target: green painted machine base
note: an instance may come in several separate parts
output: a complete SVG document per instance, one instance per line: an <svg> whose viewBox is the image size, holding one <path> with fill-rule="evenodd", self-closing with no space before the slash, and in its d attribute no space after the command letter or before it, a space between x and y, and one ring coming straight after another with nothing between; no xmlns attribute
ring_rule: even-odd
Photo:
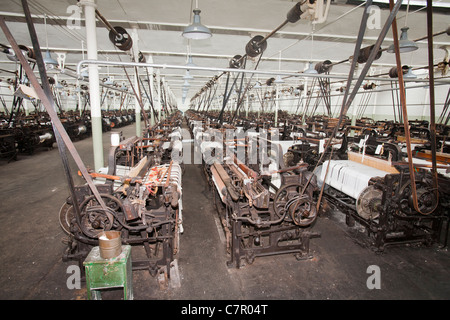
<svg viewBox="0 0 450 320"><path fill-rule="evenodd" d="M101 289L123 288L124 291L123 300L133 300L133 287L131 261L131 245L122 245L122 252L117 257L109 259L103 259L100 255L100 250L98 246L92 248L91 251L83 263L86 273L87 296L89 300L101 300Z"/></svg>

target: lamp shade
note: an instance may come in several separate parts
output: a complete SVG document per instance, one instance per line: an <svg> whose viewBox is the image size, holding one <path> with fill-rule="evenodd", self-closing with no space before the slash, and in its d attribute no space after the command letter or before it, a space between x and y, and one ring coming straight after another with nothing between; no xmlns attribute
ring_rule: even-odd
<svg viewBox="0 0 450 320"><path fill-rule="evenodd" d="M409 28L408 27L404 27L400 29L402 30L399 42L399 49L400 53L402 53L414 51L418 49L418 48L417 44L413 41L409 40L408 37L407 32ZM391 53L395 53L395 48L393 43L387 50L387 52Z"/></svg>
<svg viewBox="0 0 450 320"><path fill-rule="evenodd" d="M205 26L201 24L200 14L201 10L197 9L193 9L194 14L193 23L184 29L183 34L182 34L185 38L197 40L210 38L212 35L211 31Z"/></svg>
<svg viewBox="0 0 450 320"><path fill-rule="evenodd" d="M114 85L114 83L112 79L110 78L112 77L108 77L104 83L106 85Z"/></svg>
<svg viewBox="0 0 450 320"><path fill-rule="evenodd" d="M55 59L54 60L51 56L50 52L47 50L45 57L43 60L46 65L50 65L57 66L58 64L58 63Z"/></svg>
<svg viewBox="0 0 450 320"><path fill-rule="evenodd" d="M90 77L89 76L88 70L89 69L85 68L81 71L81 77L86 78Z"/></svg>
<svg viewBox="0 0 450 320"><path fill-rule="evenodd" d="M186 80L185 79L183 86L183 88L189 88L190 86L189 82Z"/></svg>
<svg viewBox="0 0 450 320"><path fill-rule="evenodd" d="M311 62L309 62L309 66L308 69L303 72L303 73L308 74L318 74L317 70L315 70L314 66L313 68L313 63Z"/></svg>
<svg viewBox="0 0 450 320"><path fill-rule="evenodd" d="M189 54L188 58L188 62L186 64L187 67L196 67L197 65L193 63L192 55L191 57Z"/></svg>
<svg viewBox="0 0 450 320"><path fill-rule="evenodd" d="M258 80L255 85L253 87L254 89L258 89L262 88L261 84Z"/></svg>
<svg viewBox="0 0 450 320"><path fill-rule="evenodd" d="M284 81L279 74L274 81L275 84L280 84L284 83Z"/></svg>
<svg viewBox="0 0 450 320"><path fill-rule="evenodd" d="M404 75L403 76L404 80L405 78L408 79L416 79L417 77L418 76L412 73L412 69L411 66L408 70L408 72Z"/></svg>
<svg viewBox="0 0 450 320"><path fill-rule="evenodd" d="M187 70L185 76L183 76L183 79L186 80L192 80L194 77L191 75L190 74L189 70Z"/></svg>
<svg viewBox="0 0 450 320"><path fill-rule="evenodd" d="M8 59L15 62L19 60L18 59L15 55L15 52L11 49L5 49L5 51L4 51L6 54Z"/></svg>

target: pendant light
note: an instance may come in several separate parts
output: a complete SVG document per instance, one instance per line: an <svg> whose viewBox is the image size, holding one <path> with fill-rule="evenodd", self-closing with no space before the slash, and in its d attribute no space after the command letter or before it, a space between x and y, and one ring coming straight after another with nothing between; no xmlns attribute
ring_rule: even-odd
<svg viewBox="0 0 450 320"><path fill-rule="evenodd" d="M188 81L186 80L185 80L183 85L183 89L191 87L190 86L190 85Z"/></svg>
<svg viewBox="0 0 450 320"><path fill-rule="evenodd" d="M185 66L190 67L196 67L196 64L193 63L193 61L191 53L190 39L188 39L187 50L187 61L185 65ZM186 70L189 71L189 69Z"/></svg>
<svg viewBox="0 0 450 320"><path fill-rule="evenodd" d="M186 66L191 67L196 67L196 64L193 63L192 56L190 55L189 54L188 61L186 64Z"/></svg>
<svg viewBox="0 0 450 320"><path fill-rule="evenodd" d="M192 80L194 78L191 74L190 76L190 71L191 70L187 69L185 75L183 76L183 80L185 80L183 86L183 101L182 103L184 104L185 99L190 86L188 80ZM190 67L194 67L197 66L193 63L191 54L190 53L190 40L188 39L188 60L185 66Z"/></svg>
<svg viewBox="0 0 450 320"><path fill-rule="evenodd" d="M183 77L184 80L191 80L195 78L191 75L190 74L189 70L186 70L186 72L184 76Z"/></svg>
<svg viewBox="0 0 450 320"><path fill-rule="evenodd" d="M184 104L187 97L187 93L189 89L187 88L183 88L182 91L182 103Z"/></svg>
<svg viewBox="0 0 450 320"><path fill-rule="evenodd" d="M45 53L45 58L43 60L46 65L53 66L57 66L58 64L58 62L53 58L52 57L49 51L47 49L46 55Z"/></svg>
<svg viewBox="0 0 450 320"><path fill-rule="evenodd" d="M315 70L314 66L313 68L313 64L310 60L308 68L302 73L307 74L318 74L317 70Z"/></svg>
<svg viewBox="0 0 450 320"><path fill-rule="evenodd" d="M261 83L260 81L256 81L256 84L252 87L255 89L261 89L262 88Z"/></svg>
<svg viewBox="0 0 450 320"><path fill-rule="evenodd" d="M413 41L409 40L408 37L407 32L409 28L407 26L407 21L409 9L409 0L408 0L408 4L407 6L405 20L405 24L403 28L401 28L401 35L399 41L399 51L400 53L404 53L414 51L418 49L418 45ZM387 52L391 53L395 53L395 49L394 44L391 44L387 50Z"/></svg>
<svg viewBox="0 0 450 320"><path fill-rule="evenodd" d="M46 19L47 15L45 13L44 15L44 20L46 39L46 43L47 49L45 57L43 60L46 66L49 66L49 68L53 68L58 65L58 63L55 59L51 57L51 54L48 48L48 41L47 28Z"/></svg>
<svg viewBox="0 0 450 320"><path fill-rule="evenodd" d="M82 91L80 87L80 85L79 80L77 80L75 86L75 91L78 97L79 97Z"/></svg>
<svg viewBox="0 0 450 320"><path fill-rule="evenodd" d="M404 79L416 79L417 77L417 75L413 74L412 71L412 67L409 67L408 72L404 75L403 76Z"/></svg>
<svg viewBox="0 0 450 320"><path fill-rule="evenodd" d="M275 84L283 84L284 82L284 81L281 77L280 75L277 75L276 79L274 81ZM281 71L281 51L279 51L279 71Z"/></svg>
<svg viewBox="0 0 450 320"><path fill-rule="evenodd" d="M80 75L82 76L80 77L87 78L89 77L88 68L83 68Z"/></svg>
<svg viewBox="0 0 450 320"><path fill-rule="evenodd" d="M307 74L318 74L318 73L313 66L313 62L311 61L310 60L308 68L302 73ZM314 29L314 25L315 26L313 23L313 29L311 33L311 59L312 61L313 51L313 46L314 42L313 37L315 27Z"/></svg>
<svg viewBox="0 0 450 320"><path fill-rule="evenodd" d="M105 85L110 85L110 86L114 85L114 82L112 78L109 73L109 66L107 66L107 75L108 75L106 80L104 82ZM109 61L109 57L107 55L107 61Z"/></svg>
<svg viewBox="0 0 450 320"><path fill-rule="evenodd" d="M194 15L192 24L185 28L182 34L184 38L197 40L206 39L210 38L212 35L211 31L205 26L201 24L201 20L200 15L201 10L199 9L198 8L198 0L196 4L196 9L193 10Z"/></svg>
<svg viewBox="0 0 450 320"><path fill-rule="evenodd" d="M110 86L114 85L114 82L113 82L111 77L108 77L104 83L106 85L110 85Z"/></svg>
<svg viewBox="0 0 450 320"><path fill-rule="evenodd" d="M404 28L401 28L401 34L399 42L399 49L400 53L404 53L414 51L418 49L418 45L415 42L408 39L407 30L410 28L406 27L402 27ZM387 52L391 53L395 53L395 49L394 44L391 44L387 50Z"/></svg>
<svg viewBox="0 0 450 320"><path fill-rule="evenodd" d="M59 81L57 81L55 87L57 89L63 89L64 87L62 85Z"/></svg>
<svg viewBox="0 0 450 320"><path fill-rule="evenodd" d="M286 82L281 78L281 77L280 75L277 75L276 79L274 81L275 84L282 84Z"/></svg>

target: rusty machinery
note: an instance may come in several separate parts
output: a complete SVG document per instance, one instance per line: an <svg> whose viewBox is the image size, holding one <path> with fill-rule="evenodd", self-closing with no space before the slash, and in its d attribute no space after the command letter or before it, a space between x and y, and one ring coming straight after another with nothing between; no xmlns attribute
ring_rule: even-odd
<svg viewBox="0 0 450 320"><path fill-rule="evenodd" d="M162 163L160 156L162 152L156 151L162 146L152 141L151 147L146 139L135 137L131 137L127 139L121 139L117 145L111 146L109 155L108 166L97 173L90 172L107 207L106 210L100 206L88 185L76 186L75 191L80 213L78 217L73 208L73 198L69 197L60 210L60 217L61 225L68 235L67 249L64 255L64 260L75 259L81 263L92 247L98 245L98 234L104 230L114 230L121 231L122 243L142 247L145 251L145 256L132 260L133 270L146 269L154 276L160 272L166 272L169 278L171 264L179 248L179 236L182 231L182 223L181 184L182 172L181 165L173 161ZM143 146L146 151L142 153Z"/></svg>
<svg viewBox="0 0 450 320"><path fill-rule="evenodd" d="M349 227L356 227L356 234L361 235L359 227L363 226L365 237L359 240L377 251L382 251L389 245L413 243L420 243L428 245L438 243L446 247L447 243L450 203L450 178L445 174L445 170L439 173L438 181L439 189L434 188L432 175L425 165L415 164L415 180L416 192L418 199L417 206L414 205L413 192L409 173L408 164L396 148L389 149L389 144L379 143L379 151L376 155L372 155L349 151L349 160L326 160L316 173L320 184L323 184L323 194L327 204L345 214L346 222ZM386 146L387 151L382 150Z"/></svg>
<svg viewBox="0 0 450 320"><path fill-rule="evenodd" d="M18 63L18 69L15 73L15 79L11 78L6 81L10 88L14 90L13 100L10 109L6 104L5 100L1 98L4 110L0 115L0 157L9 161L13 159L17 159L17 154L32 154L38 149L51 149L56 141L54 130L49 114L45 111L41 111L41 103L34 95L30 93L29 79L23 71L22 65ZM82 110L78 110L78 104L76 110L64 110L59 99L55 96L55 103L58 111L58 116L62 123L66 132L72 140L79 140L91 136L91 123L90 114L85 109L88 102L88 97L85 97L85 106ZM129 125L135 121L134 114L131 110L112 110L110 111L102 110L102 115L104 122L103 131L110 131L112 127L120 128L125 125ZM34 50L24 46L19 46L24 56L28 59L34 59ZM10 59L18 60L16 56L11 53L12 49L2 44L4 51ZM26 110L23 104L24 99L34 106L35 110ZM54 85L56 79L48 77L49 84ZM80 90L88 90L86 85L82 85ZM34 67L34 60L31 60L30 67ZM53 95L55 94L54 87L52 86ZM60 81L66 86L66 82ZM83 91L79 94L85 95Z"/></svg>
<svg viewBox="0 0 450 320"><path fill-rule="evenodd" d="M390 15L375 45L360 50L364 28L360 29L354 55L347 60L352 63L351 75L357 63L365 63L362 74L351 91L349 87L341 87L341 92L346 91L339 118L311 114L311 118L299 123L287 118L281 120L291 132L283 136L297 139L283 155L284 165L291 166L302 162L308 165L322 184L318 202L324 197L328 202L345 213L348 223L352 226L356 221L367 229L369 243L379 251L388 245L420 242L428 244L438 242L446 245L448 233L449 192L448 157L443 151L447 149L448 128L445 123L441 125L419 121L409 121L404 100L400 109L403 123L394 121L377 121L361 117L368 103L362 103L359 118L353 126L346 114L360 86L369 93L375 87L373 83L363 84L363 80L372 62L381 56L381 43L391 23L395 24L395 15L399 7L398 3L392 6ZM233 208L234 201L243 197L243 191L239 194L236 181L242 181L242 176L236 175L233 163L208 165L205 171L212 181L217 180L212 172L221 177L222 187L216 187L219 203L225 203L224 208ZM196 118L192 123L203 120L207 124L213 124L216 129L226 127L211 121L216 117L223 122L267 129L273 126L273 114L248 114L244 121L235 119L237 113L222 111L218 114L197 109L190 112ZM254 222L250 204L246 202L245 207L249 215L249 219L240 219ZM233 251L229 250L235 255L233 261L245 256L244 251ZM383 170L367 165L369 159L381 166ZM448 97L441 117L445 122L448 102ZM197 128L194 138L203 137L205 133ZM329 171L328 180L324 183L321 175ZM247 255L250 259L254 249L249 245ZM230 233L232 223L228 222L225 226ZM434 101L430 101L430 110L434 112ZM223 209L226 218L232 212ZM434 35L428 30L429 42ZM436 145L441 151L436 157ZM424 164L417 160L432 160ZM401 72L398 83L403 84ZM415 145L414 155L410 150ZM236 66L236 56L232 64ZM441 161L436 167L436 160ZM245 181L249 178L243 175ZM244 197L245 202L250 199ZM437 175L436 168L440 171Z"/></svg>
<svg viewBox="0 0 450 320"><path fill-rule="evenodd" d="M17 159L17 153L24 153L31 154L39 147L51 148L55 140L51 126L40 114L33 115L28 115L20 110L22 106L24 99L30 100L34 99L26 89L28 88L29 80L21 65L17 63L17 70L9 72L14 74L14 78L7 79L6 82L14 92L10 110L7 108L6 103L2 96L1 99L5 112L0 115L0 128L1 132L0 137L0 156L9 160ZM22 56L29 62L29 65L33 70L35 66L35 54L33 49L23 45L18 45ZM10 60L17 62L19 60L12 48L1 43L2 50Z"/></svg>
<svg viewBox="0 0 450 320"><path fill-rule="evenodd" d="M76 150L70 137L56 111L56 107L49 81L39 82L30 65L22 54L15 40L4 21L0 18L0 25L26 74L51 119L69 187L70 195L60 211L61 226L68 233L67 248L64 259L77 259L81 266L83 259L89 252L90 247L98 245L98 235L101 230L120 230L122 234L122 242L129 244L142 246L145 252L145 258L133 261L133 268L148 269L153 275L164 270L170 278L170 265L174 255L178 249L178 235L182 231L181 218L181 170L179 164L172 162L163 164L155 161L152 152L160 148L159 144L153 144L152 148L145 148L146 152L138 160L136 156L142 155L135 150L149 142L132 138L122 141L115 136L112 145L106 174L89 172ZM39 44L27 2L23 0L23 7L34 49L41 79L48 79ZM86 185L74 186L66 152L70 152L79 170L79 174L86 180ZM121 160L122 166L116 161Z"/></svg>
<svg viewBox="0 0 450 320"><path fill-rule="evenodd" d="M328 161L322 165L320 172L324 193L330 202L342 208L346 215L347 223L351 225L356 221L363 225L368 233L370 244L377 250L382 250L388 245L420 242L427 244L440 243L446 246L449 228L449 211L450 181L447 157L438 158L437 147L439 137L437 133L435 119L433 45L432 20L432 7L429 2L427 8L427 31L429 58L428 66L430 87L430 122L425 131L423 122L415 123L408 120L403 77L403 72L398 73L399 94L403 126L402 130L403 142L398 135L391 140L372 141L371 145L376 146L375 155L366 154L366 142L370 139L361 139L359 144L360 152L348 151L348 161ZM418 143L413 137L414 133L420 138L425 137L431 150L425 163L412 152L413 144ZM397 70L401 70L401 65L396 22L394 17L392 24L394 39L394 48ZM404 152L400 152L399 141L405 144ZM391 11L394 6L392 0L390 4ZM388 151L383 153L385 145ZM324 189L328 184L328 190Z"/></svg>
<svg viewBox="0 0 450 320"><path fill-rule="evenodd" d="M283 164L279 164L277 156L279 145L272 145L271 141L265 139L261 140L255 136L247 138L239 142L234 141L222 143L204 137L215 133L210 130L201 131L197 126L194 131L196 134L194 139L203 155L202 161L207 180L213 195L214 203L226 237L226 247L229 258L227 264L238 268L243 265L243 258L248 263L252 263L256 257L281 254L294 254L298 260L311 258L309 249L310 239L321 235L313 230L313 226L317 216L316 204L314 194L317 190L316 180L314 175L303 165L287 168ZM271 162L263 152L257 162L251 164L243 162L239 154L249 154L263 149L263 145L274 151L275 157ZM226 153L225 148L230 148L230 154Z"/></svg>

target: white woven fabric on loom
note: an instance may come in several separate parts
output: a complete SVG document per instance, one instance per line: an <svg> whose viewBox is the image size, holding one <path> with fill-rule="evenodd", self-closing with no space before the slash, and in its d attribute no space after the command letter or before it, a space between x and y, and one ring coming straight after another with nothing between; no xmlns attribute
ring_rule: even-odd
<svg viewBox="0 0 450 320"><path fill-rule="evenodd" d="M357 200L360 194L368 185L369 180L373 177L378 177L376 176L384 177L388 172L364 165L356 162L345 160L331 160L325 183ZM325 175L329 161L325 161L320 172L320 180L324 182Z"/></svg>

